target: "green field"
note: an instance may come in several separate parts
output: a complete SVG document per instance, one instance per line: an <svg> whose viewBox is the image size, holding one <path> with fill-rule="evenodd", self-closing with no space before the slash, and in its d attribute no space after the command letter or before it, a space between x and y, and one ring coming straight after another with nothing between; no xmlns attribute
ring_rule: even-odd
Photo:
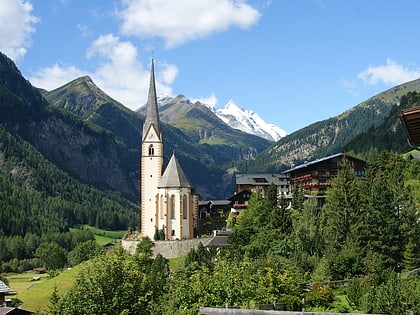
<svg viewBox="0 0 420 315"><path fill-rule="evenodd" d="M94 235L96 242L100 245L106 244L107 243L111 243L117 240L122 238L127 231L123 230L119 231L104 230L96 228L91 226L86 225L82 225L79 229L83 230L87 230L91 231ZM74 228L70 228L70 231L75 231L78 229Z"/></svg>
<svg viewBox="0 0 420 315"><path fill-rule="evenodd" d="M48 274L36 274L33 272L27 272L20 274L16 274L8 275L7 278L9 281L9 287L18 294L9 296L7 298L17 298L23 302L22 309L38 312L47 310L50 304L49 300L54 289L56 286L61 297L66 291L70 289L74 282L76 275L82 264L71 269L61 271L58 276L50 279ZM36 281L32 281L32 277L40 275L40 280Z"/></svg>

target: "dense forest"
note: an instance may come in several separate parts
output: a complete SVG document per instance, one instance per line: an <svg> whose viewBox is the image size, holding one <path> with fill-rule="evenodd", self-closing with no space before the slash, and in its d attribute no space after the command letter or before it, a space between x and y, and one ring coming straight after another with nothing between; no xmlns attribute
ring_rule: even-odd
<svg viewBox="0 0 420 315"><path fill-rule="evenodd" d="M233 229L228 246L222 249L197 247L188 254L183 267L173 270L169 269L167 260L160 256L152 257L152 241L144 237L138 247L135 255L129 255L118 247L89 261L82 269L73 288L62 297L55 296L50 311L54 314L84 314L88 312L97 312L119 314L197 314L200 306L226 306L255 309L268 307L294 311L302 310L342 312L359 311L366 313L387 314L420 313L420 276L410 271L420 266L419 188L420 178L420 160L406 160L395 154L385 151L370 158L365 179L361 180L356 178L349 164L344 161L323 206L319 206L315 198L307 198L301 193L296 193L291 204L277 197L275 185L271 186L265 199L258 193L253 193L248 208L236 218L230 217L227 224ZM338 289L331 286L334 280L345 280L347 285Z"/></svg>
<svg viewBox="0 0 420 315"><path fill-rule="evenodd" d="M42 244L54 240L69 252L80 242L92 239L93 235L74 236L69 233L69 228L84 224L95 226L105 229L120 230L125 230L129 227L135 228L138 223L138 210L137 206L116 194L111 192L106 193L76 180L58 168L47 160L27 142L20 138L13 135L0 126L0 185L0 271L21 271L39 267L39 261L35 259L35 251Z"/></svg>
<svg viewBox="0 0 420 315"><path fill-rule="evenodd" d="M376 127L372 126L365 132L359 135L344 146L344 151L365 157L374 152L375 153L385 150L401 153L407 152L409 149L405 131L400 118L402 110L418 106L420 106L420 93L413 91L401 96L398 106L394 106L385 120L382 124Z"/></svg>

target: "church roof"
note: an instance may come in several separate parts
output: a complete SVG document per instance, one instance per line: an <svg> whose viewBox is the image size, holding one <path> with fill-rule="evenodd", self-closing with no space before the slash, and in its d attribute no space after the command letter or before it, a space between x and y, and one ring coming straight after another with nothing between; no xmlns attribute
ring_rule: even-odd
<svg viewBox="0 0 420 315"><path fill-rule="evenodd" d="M144 141L144 139L148 130L149 130L151 125L153 125L157 133L160 137L162 132L159 118L156 91L155 83L154 66L154 62L152 58L151 71L149 88L146 114L146 118L143 127L142 137Z"/></svg>
<svg viewBox="0 0 420 315"><path fill-rule="evenodd" d="M189 181L174 154L173 154L162 176L160 183L159 188L174 188L179 187L186 188L190 188L192 187Z"/></svg>

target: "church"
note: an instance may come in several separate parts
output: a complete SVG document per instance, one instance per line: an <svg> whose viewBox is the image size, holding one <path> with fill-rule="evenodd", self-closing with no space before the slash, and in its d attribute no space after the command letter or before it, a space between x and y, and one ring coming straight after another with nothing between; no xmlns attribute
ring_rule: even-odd
<svg viewBox="0 0 420 315"><path fill-rule="evenodd" d="M196 219L198 211L198 196L191 185L174 153L172 155L165 169L164 170L163 147L163 140L162 127L159 118L155 81L154 68L154 60L152 60L151 67L150 81L147 104L146 115L141 138L141 158L140 181L141 191L140 216L141 236L147 236L152 240L177 240L193 238Z"/></svg>

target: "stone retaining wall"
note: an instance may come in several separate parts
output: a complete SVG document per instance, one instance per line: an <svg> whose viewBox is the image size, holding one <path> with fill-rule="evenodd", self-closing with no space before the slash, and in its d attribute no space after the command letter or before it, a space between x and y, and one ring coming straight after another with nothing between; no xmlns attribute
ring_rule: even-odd
<svg viewBox="0 0 420 315"><path fill-rule="evenodd" d="M154 255L160 254L166 258L174 258L184 256L193 248L196 248L200 242L204 243L205 239L196 238L194 239L183 240L171 241L153 241L154 246L153 251ZM128 253L134 254L138 244L141 241L126 240L122 240L122 246Z"/></svg>

